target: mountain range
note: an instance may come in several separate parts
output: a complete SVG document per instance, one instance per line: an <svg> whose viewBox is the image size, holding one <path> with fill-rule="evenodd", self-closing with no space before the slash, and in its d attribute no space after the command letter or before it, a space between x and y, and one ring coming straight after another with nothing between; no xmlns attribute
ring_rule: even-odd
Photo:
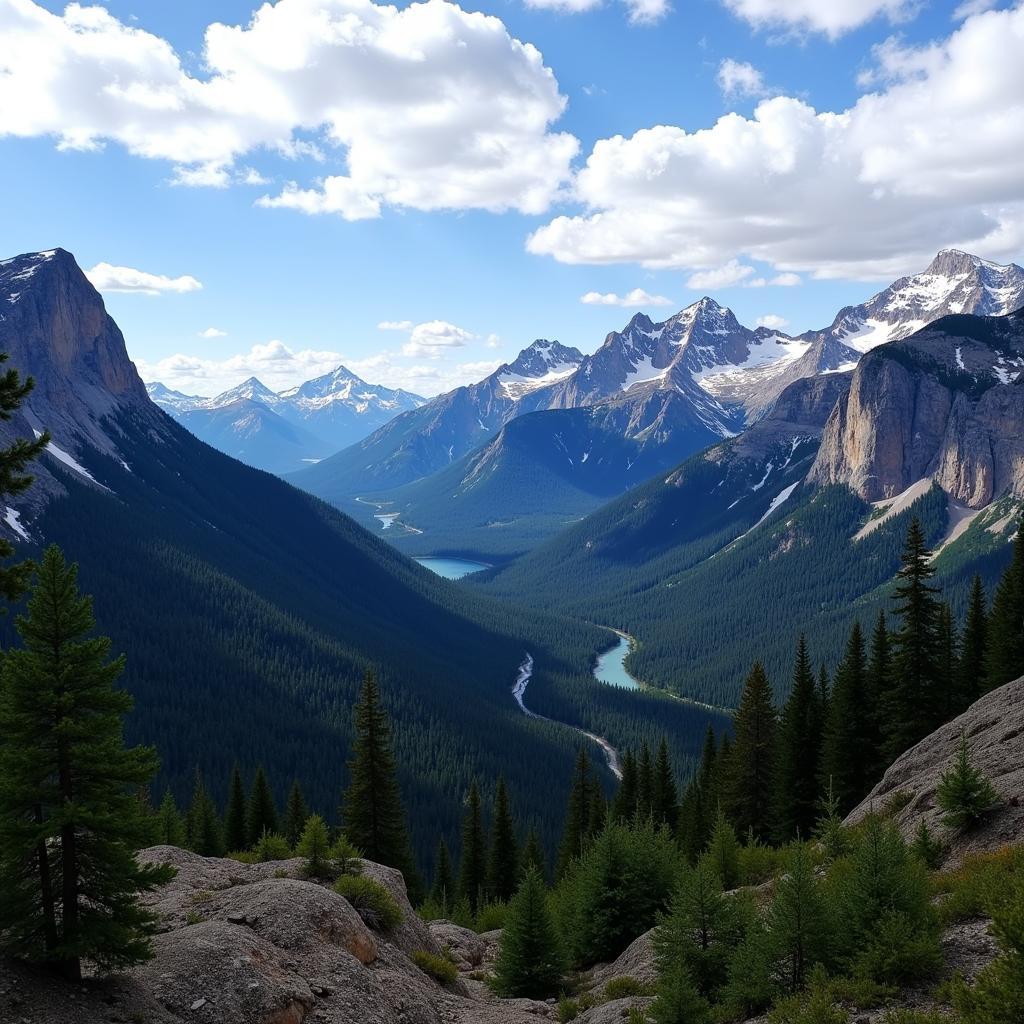
<svg viewBox="0 0 1024 1024"><path fill-rule="evenodd" d="M0 444L47 429L53 440L32 468L35 484L0 511L0 527L23 555L37 556L42 546L56 541L79 566L82 589L92 594L99 628L128 659L124 682L137 701L127 724L128 737L157 745L164 765L157 786L170 785L180 802L188 797L197 767L219 798L235 759L250 773L260 763L282 787L298 776L312 805L333 814L344 780L351 736L351 709L366 669L376 668L395 730L403 787L418 849L430 851L440 832L454 839L468 773L492 779L504 771L513 792L530 792L538 770L554 782L530 808L550 843L563 812L573 753L571 731L521 714L510 693L525 648L534 656L533 702L623 745L654 740L667 727L681 764L693 763L709 718L706 713L642 695L629 701L608 686L595 695L588 668L608 640L604 630L480 598L422 568L333 508L266 473L258 472L204 444L152 402L126 351L124 338L71 254L59 249L0 262L0 351L37 385L20 410L0 426ZM0 626L10 641L11 615Z"/></svg>
<svg viewBox="0 0 1024 1024"><path fill-rule="evenodd" d="M978 571L990 586L1006 561L1024 493L1024 315L1024 310L1003 316L948 315L904 338L872 347L851 370L806 377L787 386L771 410L736 438L723 441L594 512L507 566L482 574L469 585L502 598L614 625L637 637L628 665L637 677L697 700L734 705L741 681L754 659L762 660L784 694L793 629L808 633L815 657L833 664L854 617L867 629L890 603L891 588L909 518L919 516L935 555L936 582L955 594L967 593L966 578Z"/></svg>
<svg viewBox="0 0 1024 1024"><path fill-rule="evenodd" d="M538 341L482 382L433 399L415 411L399 415L358 444L290 477L295 483L372 524L374 510L391 512L389 539L411 553L444 552L503 559L527 550L571 521L721 439L738 434L768 414L787 386L804 378L851 370L862 354L883 343L907 337L923 325L949 313L1002 314L1024 304L1024 270L1014 265L1000 266L954 250L944 250L922 274L899 279L863 303L840 310L829 327L792 336L764 327L748 329L727 309L707 296L659 324L639 313L620 331L609 334L593 356Z"/></svg>
<svg viewBox="0 0 1024 1024"><path fill-rule="evenodd" d="M403 390L369 384L341 365L329 373L277 393L254 377L212 398L189 395L170 389L158 381L146 385L151 399L203 441L252 466L277 473L291 472L355 443L399 413L419 408L427 400Z"/></svg>

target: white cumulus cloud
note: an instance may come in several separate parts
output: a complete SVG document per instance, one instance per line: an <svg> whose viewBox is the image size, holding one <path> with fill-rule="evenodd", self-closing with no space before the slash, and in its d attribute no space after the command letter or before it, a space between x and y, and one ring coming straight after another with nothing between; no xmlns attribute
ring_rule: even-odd
<svg viewBox="0 0 1024 1024"><path fill-rule="evenodd" d="M402 347L403 354L407 356L425 356L436 359L447 349L465 346L469 342L475 339L476 335L458 326L442 320L435 320L415 325L409 333L409 341Z"/></svg>
<svg viewBox="0 0 1024 1024"><path fill-rule="evenodd" d="M879 17L885 17L894 22L906 20L914 14L919 6L919 0L722 0L728 9L757 28L781 29L790 31L823 33L832 39Z"/></svg>
<svg viewBox="0 0 1024 1024"><path fill-rule="evenodd" d="M997 259L1019 257L1024 242L1024 4L1010 10L991 10L968 19L947 39L923 49L887 48L889 86L863 95L853 106L840 112L818 111L802 99L781 96L761 101L750 118L731 113L697 132L666 124L598 141L575 181L575 194L584 211L555 218L529 236L528 250L569 263L607 264L633 262L649 267L704 271L746 259L763 261L782 274L883 279L921 269L940 247L954 246Z"/></svg>
<svg viewBox="0 0 1024 1024"><path fill-rule="evenodd" d="M720 63L716 77L717 82L725 97L758 97L765 94L766 88L762 73L751 64L727 58Z"/></svg>
<svg viewBox="0 0 1024 1024"><path fill-rule="evenodd" d="M164 293L182 293L200 290L202 286L201 282L191 275L185 275L173 278L165 275L155 274L124 266L116 266L105 262L101 262L85 272L86 276L97 290L108 293L134 293L150 295L158 295Z"/></svg>
<svg viewBox="0 0 1024 1024"><path fill-rule="evenodd" d="M634 307L669 306L673 305L673 301L667 297L655 294L651 294L640 288L636 288L623 295L619 295L615 293L602 293L595 291L588 292L580 297L580 302L589 305L594 305L624 307Z"/></svg>
<svg viewBox="0 0 1024 1024"><path fill-rule="evenodd" d="M225 337L227 336L227 332L215 327L208 327L202 331L198 332L198 336L203 338L210 339Z"/></svg>
<svg viewBox="0 0 1024 1024"><path fill-rule="evenodd" d="M789 325L789 321L781 316L774 314L764 314L756 319L755 325L759 327L766 327L775 330L781 330Z"/></svg>
<svg viewBox="0 0 1024 1024"><path fill-rule="evenodd" d="M730 287L742 282L754 273L754 267L740 263L737 259L733 258L720 266L697 272L691 275L687 281L687 287L696 290L712 290Z"/></svg>
<svg viewBox="0 0 1024 1024"><path fill-rule="evenodd" d="M400 321L382 321L377 324L377 329L385 331L393 331L408 332L415 326L411 320L402 320Z"/></svg>
<svg viewBox="0 0 1024 1024"><path fill-rule="evenodd" d="M287 183L279 194L263 196L261 204L358 219L378 216L385 205L411 208L543 212L566 183L579 144L572 135L550 130L566 105L554 76L535 47L512 37L499 18L465 11L447 0L430 0L400 8L364 0L280 0L260 6L246 25L209 24L202 49L202 74L192 74L168 40L123 23L103 7L72 3L58 16L30 0L2 0L0 8L0 136L53 137L61 149L96 150L114 142L138 157L171 162L174 184L219 187L263 182L259 169L238 162L270 150L300 163L324 162L314 181Z"/></svg>
<svg viewBox="0 0 1024 1024"><path fill-rule="evenodd" d="M622 0L627 9L629 23L639 25L652 24L658 22L670 12L671 6L669 0ZM601 0L526 0L526 6L532 8L554 10L564 14L577 14L593 10L603 5Z"/></svg>

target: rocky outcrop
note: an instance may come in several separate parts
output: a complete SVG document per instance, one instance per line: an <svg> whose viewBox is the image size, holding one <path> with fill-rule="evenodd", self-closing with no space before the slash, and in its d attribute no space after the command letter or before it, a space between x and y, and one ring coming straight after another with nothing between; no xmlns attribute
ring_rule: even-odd
<svg viewBox="0 0 1024 1024"><path fill-rule="evenodd" d="M483 985L443 987L413 964L410 954L420 948L440 955L443 945L459 944L469 952L470 935L452 925L437 930L441 943L412 911L400 872L364 860L363 873L386 887L403 912L403 923L391 932L372 932L346 900L325 885L303 878L301 860L249 865L226 859L208 858L163 845L141 852L144 862L169 862L177 868L177 877L145 900L161 917L161 930L154 940L154 959L123 976L71 985L0 957L0 1020L14 1024L104 1024L144 1019L149 1024L381 1024L533 1024L554 1014L554 1006L541 1002L496 999ZM477 937L485 949L495 942L493 937Z"/></svg>
<svg viewBox="0 0 1024 1024"><path fill-rule="evenodd" d="M1002 317L949 316L908 339L873 350L858 363L848 394L840 398L829 420L809 481L819 484L845 483L868 502L896 496L921 479L932 478L956 501L978 510L1004 494L1024 495L1024 312Z"/></svg>
<svg viewBox="0 0 1024 1024"><path fill-rule="evenodd" d="M1024 840L1024 678L987 693L961 715L920 741L896 760L868 796L846 819L853 824L872 811L889 813L905 838L911 840L921 821L946 844L945 864L957 864L967 852L991 849ZM964 834L953 833L942 824L942 813L935 796L943 774L952 764L962 736L967 739L974 765L989 778L1002 800L979 828Z"/></svg>

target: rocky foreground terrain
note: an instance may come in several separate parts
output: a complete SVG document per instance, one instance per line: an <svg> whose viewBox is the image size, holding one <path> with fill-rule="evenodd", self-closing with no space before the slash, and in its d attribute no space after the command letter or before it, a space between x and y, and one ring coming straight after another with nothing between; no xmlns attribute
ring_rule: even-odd
<svg viewBox="0 0 1024 1024"><path fill-rule="evenodd" d="M385 886L403 910L402 924L386 934L369 928L346 899L319 883L304 878L299 859L250 865L163 846L142 851L144 861L168 861L178 868L177 878L147 899L161 915L164 929L155 939L155 959L126 976L72 985L0 958L0 1020L7 1024L376 1024L529 1024L558 1018L554 1002L496 999L485 982L497 953L500 932L479 934L445 921L425 923L412 911L400 872L364 860L363 873ZM901 756L847 822L854 823L872 808L890 813L908 838L922 819L939 835L944 833L934 795L942 773L948 769L962 735L967 737L974 760L998 789L1001 801L983 826L968 837L948 837L946 864L958 864L966 853L1024 841L1024 679L983 696L969 710ZM985 918L958 922L942 936L945 971L973 979L998 953ZM648 985L656 978L650 931L633 942L613 964L596 967L581 979L580 988L599 1001L609 980L626 977ZM594 1005L575 1018L582 1024L617 1024L627 1019L631 1007L648 1005L650 998L635 996ZM458 981L444 987L418 968L411 957L420 950L439 955L446 949L458 968ZM902 993L898 1005L929 1008L931 998L925 990ZM860 1012L857 1021L870 1024L884 1017L883 1010Z"/></svg>

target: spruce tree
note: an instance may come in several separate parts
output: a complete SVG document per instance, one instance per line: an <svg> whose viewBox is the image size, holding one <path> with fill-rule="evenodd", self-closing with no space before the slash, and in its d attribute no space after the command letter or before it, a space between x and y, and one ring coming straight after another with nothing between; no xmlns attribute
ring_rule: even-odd
<svg viewBox="0 0 1024 1024"><path fill-rule="evenodd" d="M720 808L717 813L708 846L702 861L707 863L717 876L725 889L730 890L739 885L739 865L740 845L733 827Z"/></svg>
<svg viewBox="0 0 1024 1024"><path fill-rule="evenodd" d="M957 668L959 657L959 639L948 602L942 602L940 606L937 634L937 683L939 691L940 722L945 722L959 714L963 709L958 691Z"/></svg>
<svg viewBox="0 0 1024 1024"><path fill-rule="evenodd" d="M326 822L318 815L311 815L307 819L297 841L293 846L296 855L305 859L304 870L307 875L314 878L329 878L335 874L337 869L333 862L332 850Z"/></svg>
<svg viewBox="0 0 1024 1024"><path fill-rule="evenodd" d="M186 839L185 824L169 787L165 791L155 819L155 841L157 845L167 845L181 847L185 845Z"/></svg>
<svg viewBox="0 0 1024 1024"><path fill-rule="evenodd" d="M311 816L303 794L298 779L295 779L289 792L284 815L284 836L289 845L294 848L303 832L307 819Z"/></svg>
<svg viewBox="0 0 1024 1024"><path fill-rule="evenodd" d="M0 930L6 950L16 956L52 965L73 981L80 978L83 958L106 972L149 960L158 917L138 904L138 895L170 880L174 870L164 865L140 865L134 855L152 839L152 823L142 812L135 792L150 781L158 765L153 749L123 746L122 720L132 707L132 697L115 685L124 668L124 658L110 659L110 639L90 636L95 628L91 598L79 594L76 565L68 565L58 547L52 546L45 551L25 614L15 623L24 647L6 653L0 690L0 912Z"/></svg>
<svg viewBox="0 0 1024 1024"><path fill-rule="evenodd" d="M192 797L186 820L186 836L189 849L201 855L210 857L221 856L225 852L222 827L214 803L207 790L202 775L197 767L196 771Z"/></svg>
<svg viewBox="0 0 1024 1024"><path fill-rule="evenodd" d="M687 862L694 865L706 846L707 837L709 833L708 820L710 816L704 802L702 791L696 776L690 780L684 792L678 818L677 833L679 844Z"/></svg>
<svg viewBox="0 0 1024 1024"><path fill-rule="evenodd" d="M263 766L257 766L246 809L246 826L247 848L250 848L260 841L264 835L279 833L279 820L277 810Z"/></svg>
<svg viewBox="0 0 1024 1024"><path fill-rule="evenodd" d="M637 812L638 801L639 771L636 757L631 750L627 749L623 755L622 762L622 777L612 803L611 813L613 820L620 822L627 822L632 820Z"/></svg>
<svg viewBox="0 0 1024 1024"><path fill-rule="evenodd" d="M447 917L455 903L457 892L450 854L447 844L443 838L439 840L435 860L433 881L430 893L430 902L441 911Z"/></svg>
<svg viewBox="0 0 1024 1024"><path fill-rule="evenodd" d="M936 793L937 802L944 812L943 821L950 828L963 831L976 827L999 800L999 795L987 778L972 762L966 735L962 736L952 768L942 774Z"/></svg>
<svg viewBox="0 0 1024 1024"><path fill-rule="evenodd" d="M31 484L33 478L25 473L27 465L44 451L50 440L49 433L44 433L33 441L19 438L0 450L0 498L10 497L24 492ZM10 602L20 600L28 585L33 567L30 561L9 565L3 564L15 554L15 548L8 539L0 537L0 594ZM7 367L0 375L0 422L9 421L35 386L31 376L22 380L18 371ZM0 365L9 358L6 353L0 353Z"/></svg>
<svg viewBox="0 0 1024 1024"><path fill-rule="evenodd" d="M502 997L543 999L557 994L564 972L564 958L558 936L547 903L547 896L542 879L534 870L528 870L509 905L494 972L493 989Z"/></svg>
<svg viewBox="0 0 1024 1024"><path fill-rule="evenodd" d="M677 964L672 966L659 975L656 987L656 995L649 1011L651 1019L657 1024L709 1024L712 1018L709 1004L699 993L686 967Z"/></svg>
<svg viewBox="0 0 1024 1024"><path fill-rule="evenodd" d="M976 574L973 579L964 626L960 655L957 667L956 713L962 712L980 696L987 688L986 650L988 641L988 614L986 594L980 575Z"/></svg>
<svg viewBox="0 0 1024 1024"><path fill-rule="evenodd" d="M519 881L519 855L515 824L510 810L506 785L503 777L499 777L496 787L495 794L490 846L487 863L487 892L490 899L502 902L509 900L516 891Z"/></svg>
<svg viewBox="0 0 1024 1024"><path fill-rule="evenodd" d="M735 720L735 742L732 749L728 774L725 784L725 803L731 819L742 834L752 831L757 839L766 840L773 834L773 793L776 751L777 718L771 688L761 662L756 662L746 680Z"/></svg>
<svg viewBox="0 0 1024 1024"><path fill-rule="evenodd" d="M667 739L663 736L660 742L653 768L652 793L652 817L655 825L665 825L675 832L678 816L678 793L673 769L668 749Z"/></svg>
<svg viewBox="0 0 1024 1024"><path fill-rule="evenodd" d="M471 784L466 803L466 809L463 821L459 882L459 896L467 901L472 915L476 915L482 904L485 893L487 862L487 838L483 821L481 801L477 784L475 779Z"/></svg>
<svg viewBox="0 0 1024 1024"><path fill-rule="evenodd" d="M987 689L993 689L1024 675L1024 517L1022 517L1015 537L1011 562L1002 576L994 594L989 623L988 647L986 653Z"/></svg>
<svg viewBox="0 0 1024 1024"><path fill-rule="evenodd" d="M937 597L938 589L928 583L935 573L920 521L914 516L909 527L894 595L898 625L893 644L892 683L884 708L886 715L885 739L887 755L891 761L941 724L944 708L944 696L941 691L939 635L941 605Z"/></svg>
<svg viewBox="0 0 1024 1024"><path fill-rule="evenodd" d="M713 815L719 801L718 747L716 735L710 723L706 730L700 765L698 770L697 779L702 794L704 805L709 814ZM707 830L710 831L710 822Z"/></svg>
<svg viewBox="0 0 1024 1024"><path fill-rule="evenodd" d="M246 800L241 772L237 762L233 768L229 781L228 796L224 819L224 841L228 851L243 851L249 848L248 832L246 824Z"/></svg>
<svg viewBox="0 0 1024 1024"><path fill-rule="evenodd" d="M855 622L851 630L844 657L837 669L822 744L821 789L830 787L839 809L844 814L853 808L867 793L871 786L873 766L876 755L873 745L872 711L869 705L867 656L864 638L859 623Z"/></svg>
<svg viewBox="0 0 1024 1024"><path fill-rule="evenodd" d="M805 637L801 635L798 644L791 694L783 710L778 733L775 786L776 834L778 839L785 842L799 835L806 836L812 832L817 817L820 750L820 736L816 727L819 720L819 705L815 679L808 654Z"/></svg>
<svg viewBox="0 0 1024 1024"><path fill-rule="evenodd" d="M547 857L539 833L536 828L531 828L526 841L521 859L521 875L532 867L540 876L546 882L548 875Z"/></svg>
<svg viewBox="0 0 1024 1024"><path fill-rule="evenodd" d="M788 872L779 879L769 911L770 943L778 977L786 991L794 994L802 989L812 966L826 958L828 931L820 884L815 875L813 860L806 843L796 843L791 852Z"/></svg>
<svg viewBox="0 0 1024 1024"><path fill-rule="evenodd" d="M871 737L870 748L875 751L871 766L870 777L872 784L880 778L890 763L886 756L883 740L885 721L885 712L892 683L892 637L884 610L880 611L871 635L867 676L868 702L868 729Z"/></svg>
<svg viewBox="0 0 1024 1024"><path fill-rule="evenodd" d="M639 817L646 818L650 816L652 810L653 788L653 768L650 751L645 741L641 746L641 751L638 759L637 776L637 813Z"/></svg>
<svg viewBox="0 0 1024 1024"><path fill-rule="evenodd" d="M351 842L362 851L364 858L401 870L411 899L418 897L420 883L415 867L398 781L389 720L386 711L381 707L379 687L374 672L367 672L360 699L354 710L355 735L352 748L352 760L348 763L350 783L342 798L341 812L345 832Z"/></svg>
<svg viewBox="0 0 1024 1024"><path fill-rule="evenodd" d="M562 878L570 864L582 854L591 835L592 792L596 783L593 779L590 758L585 747L581 745L578 750L556 867L556 878Z"/></svg>

